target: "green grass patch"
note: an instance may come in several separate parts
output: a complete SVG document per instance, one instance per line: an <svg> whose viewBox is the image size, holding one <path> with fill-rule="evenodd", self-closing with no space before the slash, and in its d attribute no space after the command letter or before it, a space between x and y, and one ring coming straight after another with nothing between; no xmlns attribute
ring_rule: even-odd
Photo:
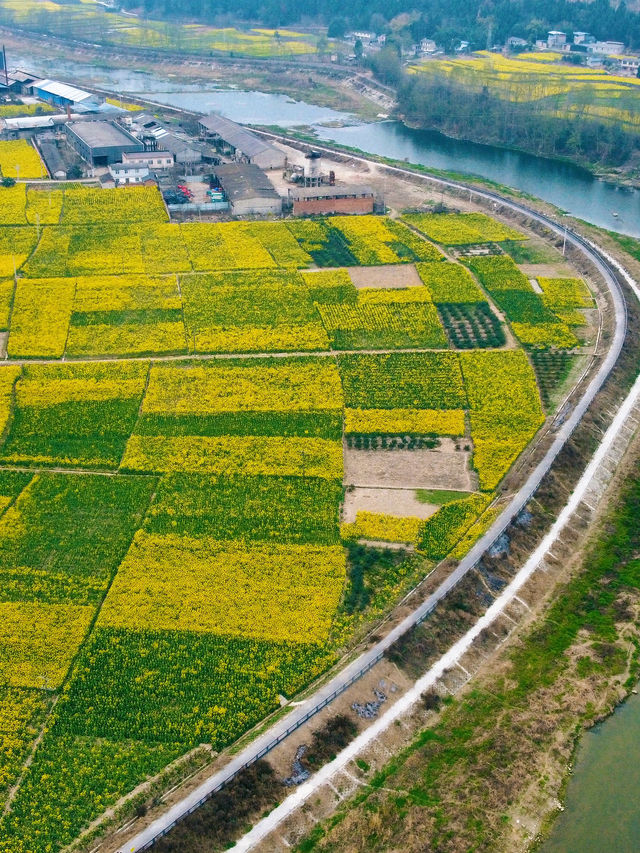
<svg viewBox="0 0 640 853"><path fill-rule="evenodd" d="M469 497L470 493L461 491L436 489L418 489L416 492L416 498L421 502L427 504L432 504L443 505L455 501L462 500Z"/></svg>
<svg viewBox="0 0 640 853"><path fill-rule="evenodd" d="M190 474L170 474L162 479L145 523L145 529L153 533L198 536L211 536L221 539L266 540L294 543L338 544L339 540L339 512L343 494L342 484L338 481L315 478L254 476L220 477Z"/></svg>

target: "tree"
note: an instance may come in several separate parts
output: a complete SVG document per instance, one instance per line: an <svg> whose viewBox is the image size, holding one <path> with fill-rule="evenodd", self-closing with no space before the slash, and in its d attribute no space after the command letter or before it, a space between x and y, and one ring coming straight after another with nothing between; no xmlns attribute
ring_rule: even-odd
<svg viewBox="0 0 640 853"><path fill-rule="evenodd" d="M328 48L328 40L324 35L319 37L316 44L316 48L318 56L322 58L326 55Z"/></svg>
<svg viewBox="0 0 640 853"><path fill-rule="evenodd" d="M384 49L371 55L369 59L369 63L376 76L384 82L393 85L399 85L403 78L403 73L400 58L397 51L392 47L385 47Z"/></svg>
<svg viewBox="0 0 640 853"><path fill-rule="evenodd" d="M347 30L348 23L344 17L336 17L329 24L327 34L329 38L343 38Z"/></svg>
<svg viewBox="0 0 640 853"><path fill-rule="evenodd" d="M388 23L384 16L378 12L376 12L371 15L369 23L369 29L379 35L388 32Z"/></svg>
<svg viewBox="0 0 640 853"><path fill-rule="evenodd" d="M362 59L364 51L363 44L361 39L356 39L354 46L354 52L357 59L359 61Z"/></svg>

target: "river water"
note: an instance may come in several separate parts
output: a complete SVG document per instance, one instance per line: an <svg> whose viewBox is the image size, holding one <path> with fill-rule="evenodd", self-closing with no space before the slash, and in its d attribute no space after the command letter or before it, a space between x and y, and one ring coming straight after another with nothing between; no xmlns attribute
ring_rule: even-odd
<svg viewBox="0 0 640 853"><path fill-rule="evenodd" d="M540 848L540 853L636 853L640 848L640 810L637 805L640 788L640 696L634 695L609 718L584 735L579 747L573 774L568 783L565 809L555 822L550 839Z"/></svg>
<svg viewBox="0 0 640 853"><path fill-rule="evenodd" d="M92 85L121 93L125 99L127 94L145 96L157 102L202 112L217 111L238 122L288 127L303 126L314 128L319 139L341 143L372 153L440 169L481 176L537 196L576 216L601 227L640 237L640 191L620 187L596 179L588 172L574 165L480 144L450 139L438 133L407 128L399 122L387 121L371 124L364 123L345 113L293 100L286 96L231 89L217 89L210 83L185 82L185 78L158 75L127 69L112 69L13 54L9 63L81 85ZM188 69L184 75L197 74L197 69Z"/></svg>
<svg viewBox="0 0 640 853"><path fill-rule="evenodd" d="M621 188L599 180L578 167L522 153L451 139L436 133L411 129L394 120L367 125L347 114L293 100L285 96L249 91L216 89L211 86L125 69L112 70L85 65L11 56L12 62L40 73L121 93L144 96L160 103L203 112L217 111L238 122L289 127L313 127L319 139L341 143L364 151L445 170L482 176L534 195L596 225L640 238L640 191ZM578 751L575 770L568 786L566 807L554 827L552 835L542 848L542 853L635 853L640 850L640 810L636 806L640 784L640 751L634 747L640 743L640 697L633 697L606 722L585 735Z"/></svg>

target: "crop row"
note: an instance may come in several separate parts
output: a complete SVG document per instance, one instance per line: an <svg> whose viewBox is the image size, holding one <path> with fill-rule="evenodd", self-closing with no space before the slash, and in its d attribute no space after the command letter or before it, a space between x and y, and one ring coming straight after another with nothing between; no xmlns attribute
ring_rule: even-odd
<svg viewBox="0 0 640 853"><path fill-rule="evenodd" d="M450 214L423 214L407 214L403 219L435 242L447 246L477 244L525 239L524 235L482 213Z"/></svg>
<svg viewBox="0 0 640 853"><path fill-rule="evenodd" d="M8 350L12 357L49 357L111 354L118 355L151 354L155 352L217 351L226 352L325 350L330 346L327 330L337 348L425 346L446 347L446 340L435 308L430 304L427 288L413 288L403 291L363 291L358 295L352 285L334 273L314 273L303 278L295 271L276 270L183 276L180 285L175 277L151 277L133 274L118 276L85 276L70 278L19 279L14 298L10 280L6 281L6 314L13 299Z"/></svg>
<svg viewBox="0 0 640 853"><path fill-rule="evenodd" d="M342 451L339 432L330 438L276 433L289 417L299 424L342 417L343 396L366 397L366 405L349 417L387 431L391 425L463 430L465 408L478 406L479 387L474 372L497 374L484 415L502 418L509 394L520 408L532 408L530 369L522 353L500 352L487 364L477 354L433 353L343 357L338 365L325 359L263 359L204 364L138 364L39 365L24 367L15 385L16 406L7 447L33 442L84 442L87 457L96 456L96 437L120 424L123 402L135 409L136 431L127 441L123 465L146 476L36 475L0 519L0 573L2 577L0 653L18 680L55 687L73 655L77 659L10 812L0 821L0 850L42 853L70 843L80 830L114 801L177 756L203 741L220 750L278 706L278 694L292 695L330 664L335 654L330 635L347 582L346 557L338 538L338 516L342 495ZM426 554L437 560L468 532L489 498L477 496L444 507L427 521L360 515L349 535L413 541L419 538ZM25 475L0 478L0 490L10 498L25 484ZM370 405L391 387L402 405L393 409ZM107 596L90 637L81 645L83 631L108 587ZM30 642L17 649L10 638L31 619ZM264 418L270 434L250 432ZM48 639L48 657L35 640ZM470 373L469 404L463 380Z"/></svg>
<svg viewBox="0 0 640 853"><path fill-rule="evenodd" d="M0 188L0 226L45 226L37 252L24 271L31 276L103 273L109 270L155 274L218 270L281 268L306 268L314 263L320 266L378 265L442 260L441 254L433 245L418 236L402 223L375 216L327 218L323 220L262 223L241 222L169 224L161 194L151 188L132 188L126 192L80 187L63 190L28 189L24 183L10 188Z"/></svg>
<svg viewBox="0 0 640 853"><path fill-rule="evenodd" d="M377 542L386 542L412 544L416 544L424 523L422 519L415 517L398 517L387 514L364 511L357 511L355 522L341 524L341 535L346 540L357 540L362 539Z"/></svg>
<svg viewBox="0 0 640 853"><path fill-rule="evenodd" d="M578 345L578 340L567 325L554 314L544 297L535 292L530 282L510 257L504 255L492 256L468 257L466 261L510 322L515 335L524 345L532 347L553 347L571 349Z"/></svg>
<svg viewBox="0 0 640 853"><path fill-rule="evenodd" d="M0 804L5 801L7 793L18 777L33 742L39 731L48 703L46 697L33 690L10 688L3 686L0 690Z"/></svg>
<svg viewBox="0 0 640 853"><path fill-rule="evenodd" d="M533 371L522 350L503 352L462 353L460 357L470 409L471 436L474 444L473 464L477 471L481 488L488 490L494 489L520 454L532 439L544 420L538 389Z"/></svg>
<svg viewBox="0 0 640 853"><path fill-rule="evenodd" d="M12 366L0 370L5 389L5 422L10 424L1 457L11 464L125 469L132 472L155 473L186 471L205 474L342 477L342 457L339 442L344 427L347 433L365 435L461 435L465 433L464 412L470 409L476 468L484 472L487 448L504 448L504 459L482 487L493 488L543 420L534 374L522 351L484 352L462 354L437 352L345 355L338 359L306 358L213 361L208 363L150 364L137 362Z"/></svg>

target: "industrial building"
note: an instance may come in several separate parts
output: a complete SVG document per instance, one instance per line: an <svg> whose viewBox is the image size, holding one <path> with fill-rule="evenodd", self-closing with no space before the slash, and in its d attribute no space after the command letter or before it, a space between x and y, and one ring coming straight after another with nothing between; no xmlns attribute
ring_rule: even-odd
<svg viewBox="0 0 640 853"><path fill-rule="evenodd" d="M28 116L4 119L0 119L0 136L5 139L31 138L40 134L49 134L61 128L69 122L95 122L99 120L96 115L85 113L61 113L59 114L46 114L38 116Z"/></svg>
<svg viewBox="0 0 640 853"><path fill-rule="evenodd" d="M146 166L155 170L163 170L173 168L175 161L174 156L171 152L159 150L151 150L153 151L135 152L130 153L124 152L122 158L122 164L133 164L139 166Z"/></svg>
<svg viewBox="0 0 640 853"><path fill-rule="evenodd" d="M256 165L232 163L217 167L215 171L217 179L229 202L232 214L237 216L278 214L282 214L282 199L264 173Z"/></svg>
<svg viewBox="0 0 640 853"><path fill-rule="evenodd" d="M255 134L243 127L218 114L212 114L199 119L199 127L201 135L212 142L223 155L231 157L237 161L255 165L262 169L277 169L284 168L286 164L286 156L283 152Z"/></svg>
<svg viewBox="0 0 640 853"><path fill-rule="evenodd" d="M97 97L90 93L64 83L47 79L37 81L30 87L33 95L41 100L63 108L82 109L88 111L98 110L99 104Z"/></svg>
<svg viewBox="0 0 640 853"><path fill-rule="evenodd" d="M293 203L293 215L362 214L370 214L374 212L375 198L375 193L369 185L340 187L319 185L315 186L299 187L289 190L289 196Z"/></svg>
<svg viewBox="0 0 640 853"><path fill-rule="evenodd" d="M146 151L165 151L171 153L176 164L185 165L196 165L204 161L217 162L217 157L211 148L196 141L183 134L179 134L167 128L153 116L147 113L142 113L134 116L131 125L132 131L144 142Z"/></svg>
<svg viewBox="0 0 640 853"><path fill-rule="evenodd" d="M158 148L170 152L174 158L177 164L186 165L192 165L200 163L205 159L205 153L202 146L187 137L179 136L169 131L166 131L156 137Z"/></svg>
<svg viewBox="0 0 640 853"><path fill-rule="evenodd" d="M120 162L124 154L144 151L144 145L125 129L113 122L105 121L90 121L86 122L69 122L65 127L68 142L84 160L94 167L105 166Z"/></svg>
<svg viewBox="0 0 640 853"><path fill-rule="evenodd" d="M41 116L30 116L11 118L0 120L0 134L3 139L17 139L22 138L27 139L47 131L53 132L54 128L59 124L63 124L68 120L66 115L57 116L43 115ZM60 119L59 123L55 119Z"/></svg>
<svg viewBox="0 0 640 853"><path fill-rule="evenodd" d="M30 94L34 85L41 80L36 76L23 71L17 70L12 71L2 70L0 73L0 95L26 95Z"/></svg>
<svg viewBox="0 0 640 853"><path fill-rule="evenodd" d="M62 180L67 178L67 165L58 148L54 141L41 140L39 144L39 150L43 160L51 177L57 180Z"/></svg>

